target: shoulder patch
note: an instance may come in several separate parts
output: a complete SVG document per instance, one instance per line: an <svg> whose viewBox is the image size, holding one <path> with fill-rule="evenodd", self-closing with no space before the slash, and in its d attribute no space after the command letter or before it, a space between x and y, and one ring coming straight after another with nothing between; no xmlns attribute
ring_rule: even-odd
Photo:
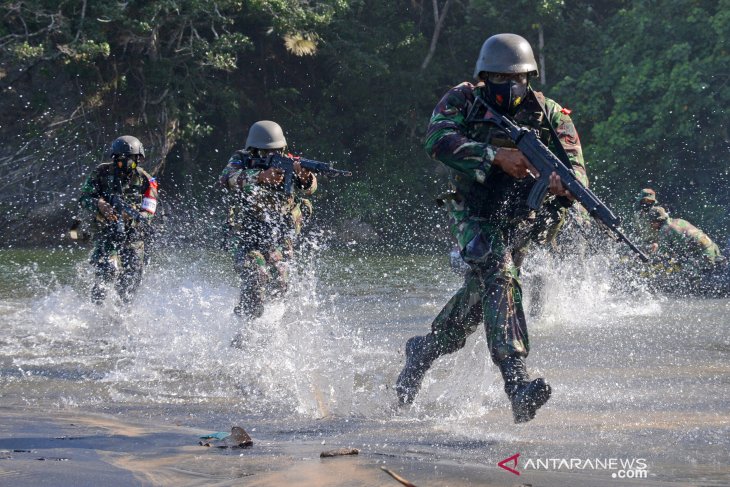
<svg viewBox="0 0 730 487"><path fill-rule="evenodd" d="M562 108L561 108L560 112L566 115L570 115L572 112L572 110L564 107Z"/></svg>

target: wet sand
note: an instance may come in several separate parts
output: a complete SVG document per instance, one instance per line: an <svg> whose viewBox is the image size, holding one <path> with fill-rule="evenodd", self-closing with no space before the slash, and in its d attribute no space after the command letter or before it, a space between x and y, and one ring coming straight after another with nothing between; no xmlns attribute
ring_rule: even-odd
<svg viewBox="0 0 730 487"><path fill-rule="evenodd" d="M492 465L460 462L456 459L427 456L410 449L397 453L361 448L359 455L320 459L320 452L350 445L294 440L284 441L270 437L254 437L254 446L246 449L223 449L198 445L198 437L211 431L174 422L139 422L121 415L112 415L76 410L45 412L35 409L0 408L0 485L90 486L165 485L186 486L205 485L225 486L232 485L265 486L295 485L302 486L396 486L401 484L382 471L383 466L418 486L594 486L641 485L645 486L678 485L699 485L695 483L613 479L605 472L581 473L574 472L524 471L519 477Z"/></svg>

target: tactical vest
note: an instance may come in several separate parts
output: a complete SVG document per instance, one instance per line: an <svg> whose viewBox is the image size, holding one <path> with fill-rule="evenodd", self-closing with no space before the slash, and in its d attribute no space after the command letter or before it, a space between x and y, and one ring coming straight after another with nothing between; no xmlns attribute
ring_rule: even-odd
<svg viewBox="0 0 730 487"><path fill-rule="evenodd" d="M256 239L258 235L264 240L268 240L268 235L276 234L287 235L286 229L291 228L296 235L301 232L302 220L310 216L312 212L312 203L307 199L302 197L296 186L292 195L286 195L281 188L275 189L253 183L231 194L228 199L229 204L228 225L235 232L248 234L247 238ZM237 151L228 162L240 161L241 171L247 171L251 169L244 161L249 152Z"/></svg>
<svg viewBox="0 0 730 487"><path fill-rule="evenodd" d="M493 165L487 172L485 182L479 183L454 170L449 171L452 184L463 200L471 215L489 220L495 223L507 223L528 218L531 214L526 202L535 180L530 177L519 179L514 178ZM552 141L551 132L546 119L544 107L544 97L541 93L531 91L533 96L529 96L520 106L513 119L521 126L537 131L542 142L549 147ZM487 123L470 123L467 130L467 137L478 142L482 142L498 147L516 147L510 138L495 125ZM485 98L483 87L478 87L474 90L478 96ZM484 107L481 113L476 113L475 119L483 119ZM553 199L550 195L551 200L546 200L547 205Z"/></svg>
<svg viewBox="0 0 730 487"><path fill-rule="evenodd" d="M101 196L107 201L111 201L113 195L120 195L124 201L138 211L140 210L144 193L152 176L138 166L131 174L125 173L117 167L114 162L101 164L98 168L98 173L97 178L99 185Z"/></svg>

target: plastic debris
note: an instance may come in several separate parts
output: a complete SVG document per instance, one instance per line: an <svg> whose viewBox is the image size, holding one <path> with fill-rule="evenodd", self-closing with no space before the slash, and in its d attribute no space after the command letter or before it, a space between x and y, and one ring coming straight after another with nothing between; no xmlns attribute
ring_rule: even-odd
<svg viewBox="0 0 730 487"><path fill-rule="evenodd" d="M200 437L199 445L208 447L225 448L246 448L253 445L253 441L246 431L242 427L233 426L230 433L224 432L218 432L203 436Z"/></svg>
<svg viewBox="0 0 730 487"><path fill-rule="evenodd" d="M199 438L202 440L209 440L214 439L221 440L231 435L231 433L229 432L216 432L201 436Z"/></svg>

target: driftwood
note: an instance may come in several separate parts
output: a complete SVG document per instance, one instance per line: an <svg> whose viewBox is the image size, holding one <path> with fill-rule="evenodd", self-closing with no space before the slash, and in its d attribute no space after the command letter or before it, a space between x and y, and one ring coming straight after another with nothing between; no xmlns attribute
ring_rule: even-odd
<svg viewBox="0 0 730 487"><path fill-rule="evenodd" d="M416 487L416 485L405 479L401 477L397 474L389 469L383 466L380 466L382 470L389 475L394 479L403 485L407 487Z"/></svg>
<svg viewBox="0 0 730 487"><path fill-rule="evenodd" d="M338 456L355 455L359 454L359 450L354 448L341 448L339 449L321 452L320 456L321 458Z"/></svg>

